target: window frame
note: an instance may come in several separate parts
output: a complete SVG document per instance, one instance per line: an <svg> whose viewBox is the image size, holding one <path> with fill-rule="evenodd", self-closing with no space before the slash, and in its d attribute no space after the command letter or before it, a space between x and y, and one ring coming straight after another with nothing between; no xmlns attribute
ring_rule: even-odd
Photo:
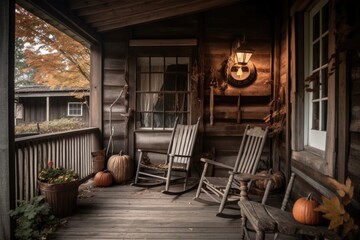
<svg viewBox="0 0 360 240"><path fill-rule="evenodd" d="M79 102L68 102L67 107L67 116L72 117L82 117L83 115L83 103ZM80 114L72 114L70 113L71 109L70 110L70 105L77 105L79 106L80 104ZM76 110L78 110L77 108Z"/></svg>
<svg viewBox="0 0 360 240"><path fill-rule="evenodd" d="M323 26L322 10L325 5L330 2L327 0L321 0L305 14L304 24L305 28L304 40L304 68L305 76L310 77L317 73L320 82L324 81L323 72L324 70L328 76L328 61L322 63L324 37L327 37L327 41L329 41L329 26L325 32L324 32L321 26L319 29L319 35L315 40L313 36L313 19L316 14L319 13L319 25ZM319 83L318 96L315 100L314 97L314 92L305 90L304 119L304 145L311 148L322 151L325 151L327 130L322 130L325 124L327 129L327 123L324 124L323 118L327 118L327 110L325 117L322 111L323 109L323 103L326 102L326 108L328 104L328 94L325 98L323 95L323 86ZM313 122L313 104L318 102L318 129L314 129ZM316 68L313 67L313 61L314 57L313 46L319 42L319 53L318 58L319 62ZM310 88L314 90L313 82L308 83ZM327 48L327 53L330 51Z"/></svg>
<svg viewBox="0 0 360 240"><path fill-rule="evenodd" d="M291 137L292 161L305 165L325 175L334 176L335 172L336 147L335 143L336 133L336 107L335 103L336 97L336 87L335 74L329 74L328 79L328 97L327 130L325 146L324 151L310 147L305 145L305 136L304 128L306 124L304 116L306 112L305 103L305 80L307 76L304 70L305 63L304 48L305 36L306 32L304 26L304 22L307 12L322 1L305 1L299 0L292 6L291 13L291 24L290 49L292 53L290 57L291 73L290 71L291 91L291 122L292 133ZM328 57L329 55L328 69L334 66L335 44L335 22L334 17L335 15L333 6L335 0L328 0L329 5L328 30L329 28L328 43Z"/></svg>
<svg viewBox="0 0 360 240"><path fill-rule="evenodd" d="M130 107L135 110L135 114L133 126L135 132L146 131L171 131L174 127L165 127L165 123L160 127L154 127L154 124L150 127L139 127L137 120L139 111L137 109L137 94L141 92L137 90L137 58L140 57L181 57L189 57L188 75L187 90L178 92L179 91L174 91L174 93L183 93L187 95L187 108L186 112L187 116L187 120L184 124L190 124L192 120L192 115L195 113L192 113L192 90L191 73L196 49L194 45L190 45L172 46L154 46L150 48L146 46L134 46L130 49L132 54L129 60L129 77L134 80L129 82L129 87L130 91L134 97L130 99Z"/></svg>

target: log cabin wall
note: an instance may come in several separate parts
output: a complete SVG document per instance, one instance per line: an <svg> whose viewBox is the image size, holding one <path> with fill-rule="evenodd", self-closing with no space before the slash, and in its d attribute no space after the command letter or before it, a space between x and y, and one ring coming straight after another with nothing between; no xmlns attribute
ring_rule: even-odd
<svg viewBox="0 0 360 240"><path fill-rule="evenodd" d="M112 141L114 147L108 150L112 153L116 154L122 151L126 154L128 151L125 145L128 136L125 136L126 132L126 119L122 114L128 113L128 97L126 92L124 91L119 100L113 105L111 123L110 122L110 105L117 99L126 84L126 76L128 44L129 30L117 31L119 32L105 34L103 40L103 59L104 63L103 76L103 128L104 149L108 146L112 127L114 129Z"/></svg>
<svg viewBox="0 0 360 240"><path fill-rule="evenodd" d="M360 124L359 111L359 69L360 65L359 56L359 42L360 36L358 28L360 22L359 13L360 7L359 2L351 1L346 2L335 0L329 2L329 58L329 69L328 79L329 89L328 118L327 141L332 140L331 144L327 144L325 149L322 153L321 160L327 164L322 166L317 157L307 154L304 139L304 111L305 86L304 82L305 77L304 66L305 62L303 41L304 37L304 23L305 13L309 6L317 2L309 0L305 1L301 0L293 3L290 10L291 18L283 24L289 23L291 27L289 34L291 45L289 51L290 69L289 73L292 86L289 96L291 96L291 113L292 117L291 126L292 144L291 169L298 174L299 181L295 184L294 189L297 197L306 196L309 192L313 192L315 197L320 201L320 195L333 196L336 192L326 179L326 174L343 183L349 176L355 186L354 195L350 208L346 207L352 217L359 216L360 204L360 188L359 173L360 169L359 154L359 128ZM355 217L355 222L360 221ZM329 123L333 124L330 129Z"/></svg>
<svg viewBox="0 0 360 240"><path fill-rule="evenodd" d="M125 77L126 63L133 52L133 47L128 46L130 39L197 39L198 44L193 56L199 66L200 78L196 93L191 93L191 121L194 122L198 115L202 117L201 135L202 142L198 149L201 153L209 152L215 149L217 161L231 164L235 159L246 124L264 125L263 117L270 113L269 103L272 96L272 87L269 83L272 79L272 46L273 42L272 27L272 12L264 2L255 3L250 0L245 3L177 18L136 26L122 31L110 32L104 35L103 43L104 49L104 111L104 143L106 147L110 134L108 112L111 103L125 84ZM251 60L257 69L257 77L255 82L248 87L238 88L228 85L225 90L215 89L215 115L214 124L210 126L209 105L209 83L211 76L210 68L213 68L218 83L225 82L224 70L223 66L230 55L234 41L238 39L242 40L244 34L246 34L246 43L255 50ZM130 70L129 75L129 95L116 105L113 115L112 122L115 128L114 139L115 153L124 147L125 127L125 119L119 115L128 111L128 106L135 110L133 103L134 93L134 77ZM134 131L134 121L130 118L129 131L129 154L134 158L135 148L152 148L154 140L159 142L156 147L165 150L170 136L170 131L159 133ZM233 112L237 107L237 101L240 93L243 104L241 108L243 119L238 123ZM269 148L267 143L263 158L265 165L269 165ZM218 175L224 174L218 171L214 173Z"/></svg>
<svg viewBox="0 0 360 240"><path fill-rule="evenodd" d="M354 193L354 197L359 203L360 201L360 145L360 60L359 51L355 52L351 55L350 64L351 64L350 79L350 104L351 114L350 121L349 156L347 167L348 175L353 182L355 187Z"/></svg>

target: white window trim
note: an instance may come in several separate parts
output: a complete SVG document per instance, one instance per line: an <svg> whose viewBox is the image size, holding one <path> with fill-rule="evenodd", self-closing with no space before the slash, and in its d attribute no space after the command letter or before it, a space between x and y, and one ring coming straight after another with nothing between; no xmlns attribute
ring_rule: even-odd
<svg viewBox="0 0 360 240"><path fill-rule="evenodd" d="M84 116L83 115L83 104L80 102L68 102L67 112L67 116L76 117ZM76 105L80 105L80 112L82 113L78 114L71 114L70 111L70 106L71 104Z"/></svg>
<svg viewBox="0 0 360 240"><path fill-rule="evenodd" d="M302 82L305 78L303 70L296 67L305 65L300 56L303 54L298 51L304 52L303 47L298 47L302 40L298 38L296 33L293 29L291 32L291 67L290 78L292 82L291 85L291 122L292 133L291 138L292 160L308 166L326 175L334 176L335 172L336 148L335 144L336 130L336 111L335 106L336 82L335 78L336 74L331 74L328 79L328 103L327 126L326 146L324 151L315 150L304 146L305 133L304 128L306 124L304 121L305 110L304 105L305 100L304 91L304 86ZM334 0L329 0L329 6L330 10L329 15L329 28L328 57L332 56L335 52L335 30L334 26L335 22L334 16ZM297 0L293 5L291 9L291 28L294 29L300 27L296 24L300 24L296 21L297 13L306 13L306 7L314 3L312 0ZM331 59L327 66L333 66L335 60Z"/></svg>
<svg viewBox="0 0 360 240"><path fill-rule="evenodd" d="M305 59L304 69L306 77L310 76L315 72L319 72L319 79L322 79L322 69L328 68L328 63L324 63L320 62L320 66L316 69L312 70L313 61L312 42L313 24L311 24L311 20L328 2L328 0L322 0L306 14L305 19L305 42L304 40ZM312 107L313 105L311 101L313 94L314 93L305 91L304 118L304 145L324 151L326 147L326 141L327 131L320 130L316 130L312 129L312 121L313 111ZM327 101L329 97L323 97L319 96L317 100L319 103L319 126L321 129L322 119L322 101L326 100ZM320 44L319 49L319 59L322 55L322 43L321 38L325 35L329 36L329 30L324 33L320 32L319 41ZM319 93L321 96L321 91L319 88ZM321 14L320 16L320 21L322 21Z"/></svg>

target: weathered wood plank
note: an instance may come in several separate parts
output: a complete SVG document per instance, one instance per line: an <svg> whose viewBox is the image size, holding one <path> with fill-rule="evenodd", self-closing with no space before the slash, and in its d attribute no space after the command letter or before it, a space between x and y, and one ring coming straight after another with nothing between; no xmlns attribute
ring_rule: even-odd
<svg viewBox="0 0 360 240"><path fill-rule="evenodd" d="M210 206L192 200L196 192L189 192L179 196L174 196L162 194L159 190L163 188L163 186L150 189L144 189L126 185L116 185L106 188L93 188L89 191L84 192L84 198L78 200L78 204L77 213L69 218L66 226L59 228L55 233L51 235L51 239L137 239L238 239L240 234L240 219L222 218L216 217L218 206ZM238 214L239 210L233 209L226 209L229 213ZM175 185L175 188L180 187Z"/></svg>

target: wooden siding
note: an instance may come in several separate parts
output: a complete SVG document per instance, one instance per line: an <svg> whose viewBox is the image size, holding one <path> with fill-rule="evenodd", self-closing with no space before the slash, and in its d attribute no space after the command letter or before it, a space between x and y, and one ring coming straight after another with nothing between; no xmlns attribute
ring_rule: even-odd
<svg viewBox="0 0 360 240"><path fill-rule="evenodd" d="M348 175L352 180L354 184L355 188L354 194L356 199L360 201L360 147L360 59L357 54L353 54L351 61L351 69L350 98L350 107L351 111L350 130L350 140L348 166L347 164Z"/></svg>
<svg viewBox="0 0 360 240"><path fill-rule="evenodd" d="M230 148L223 160L220 153L217 160L227 162L231 157L236 157L243 129L246 123L263 124L262 118L270 112L269 104L272 93L270 84L266 84L271 78L272 69L271 65L272 39L272 16L267 4L261 3L246 2L229 7L220 8L197 14L136 26L126 30L110 32L105 35L103 47L104 54L103 109L104 145L107 145L110 133L108 113L109 107L125 84L125 69L131 49L128 49L128 39L198 39L199 55L194 54L194 58L198 60L199 69L203 69L203 77L200 77L196 91L192 92L191 101L192 108L191 119L195 119L201 115L205 127L199 127L203 142L195 151L196 155L213 148L221 150L223 146L222 142L228 134L235 135L227 140ZM210 77L210 68L213 67L216 71L216 76L219 81L225 80L223 65L228 58L235 40L243 38L246 33L246 43L256 50L252 58L257 70L257 80L251 85L244 88L236 88L229 85L223 96L217 89L216 106L217 112L215 126L209 126L209 94L208 85ZM140 144L141 139L148 139L145 135L153 133L133 133L133 119L130 119L129 131L129 139L125 139L126 121L120 114L125 113L134 101L133 89L129 88L130 95L121 99L114 109L112 122L115 127L115 134L113 139L116 153L122 149L132 156L136 153L135 148L140 147L148 148L154 143L149 141ZM240 93L244 95L242 114L246 118L240 124L236 124L236 119L229 119L224 116L229 114L236 106L236 102L227 106L227 99L237 97ZM267 147L263 157L269 161L268 153L271 149ZM134 79L133 73L129 72L130 88ZM127 140L130 144L128 149L123 149ZM240 10L244 14L237 14ZM143 47L143 49L151 48L155 47ZM166 150L165 143L162 150Z"/></svg>
<svg viewBox="0 0 360 240"><path fill-rule="evenodd" d="M103 103L103 114L102 112L103 120L103 139L104 147L108 146L111 131L110 128L110 106L116 99L126 84L126 78L128 51L128 43L129 31L122 31L114 33L105 35L103 42ZM112 107L112 118L111 123L114 129L113 142L114 149L112 153L116 154L122 151L128 154L128 148L127 150L125 144L127 129L125 118L121 115L128 112L128 95L124 92L118 102Z"/></svg>
<svg viewBox="0 0 360 240"><path fill-rule="evenodd" d="M20 103L22 103L24 111L22 119L17 119L16 122L19 123L27 123L42 122L46 121L46 97L36 97L32 98L26 97L28 98L20 98ZM49 121L54 120L62 118L73 118L67 115L68 107L68 102L80 102L79 100L73 97L50 97L49 104L50 105L49 110ZM89 119L89 111L87 106L83 104L83 115L75 118L80 118L87 123Z"/></svg>

